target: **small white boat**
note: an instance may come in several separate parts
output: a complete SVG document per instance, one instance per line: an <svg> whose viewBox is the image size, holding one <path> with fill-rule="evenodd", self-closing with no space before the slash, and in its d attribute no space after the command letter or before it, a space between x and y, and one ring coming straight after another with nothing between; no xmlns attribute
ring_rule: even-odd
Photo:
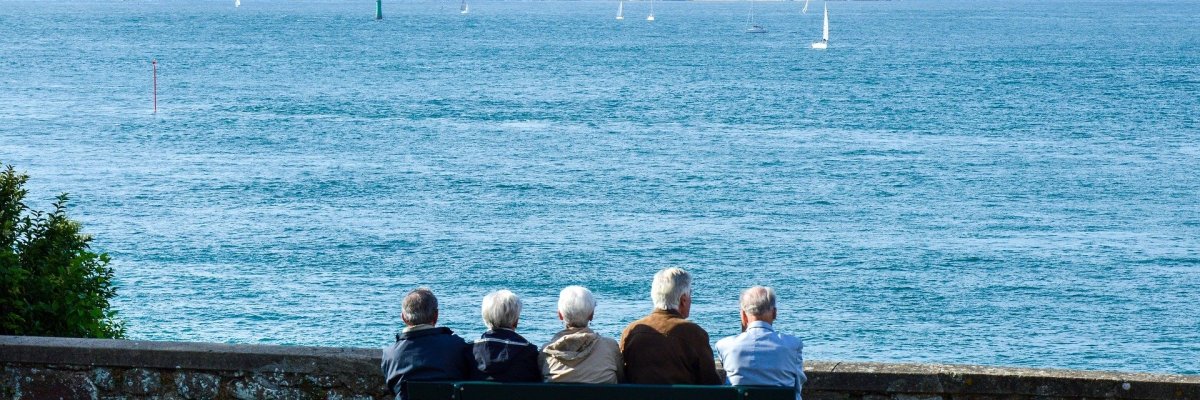
<svg viewBox="0 0 1200 400"><path fill-rule="evenodd" d="M814 41L811 46L814 49L827 49L829 40L829 18L828 9L826 3L824 11L823 30L822 39L818 41Z"/></svg>
<svg viewBox="0 0 1200 400"><path fill-rule="evenodd" d="M469 12L469 6L466 2L466 0L463 0L460 7L460 14L468 14Z"/></svg>
<svg viewBox="0 0 1200 400"><path fill-rule="evenodd" d="M805 0L805 4L802 10L802 14L806 14L808 9L809 4L809 0Z"/></svg>
<svg viewBox="0 0 1200 400"><path fill-rule="evenodd" d="M241 3L241 1L239 0L235 0L235 7L240 7Z"/></svg>
<svg viewBox="0 0 1200 400"><path fill-rule="evenodd" d="M617 21L618 20L622 20L624 19L623 12L623 0L619 2L618 12L616 16Z"/></svg>
<svg viewBox="0 0 1200 400"><path fill-rule="evenodd" d="M650 0L650 12L647 18L645 19L648 21L655 21L654 10L654 1Z"/></svg>
<svg viewBox="0 0 1200 400"><path fill-rule="evenodd" d="M766 33L766 29L760 25L755 22L754 13L754 0L750 0L750 10L748 16L748 20L750 27L745 31L748 33Z"/></svg>

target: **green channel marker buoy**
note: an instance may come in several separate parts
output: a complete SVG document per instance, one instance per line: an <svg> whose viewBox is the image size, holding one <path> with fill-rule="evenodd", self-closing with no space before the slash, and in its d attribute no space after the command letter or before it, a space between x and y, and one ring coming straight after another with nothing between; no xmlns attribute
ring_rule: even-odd
<svg viewBox="0 0 1200 400"><path fill-rule="evenodd" d="M382 0L377 0L377 7L375 19L377 20L381 20L382 18Z"/></svg>

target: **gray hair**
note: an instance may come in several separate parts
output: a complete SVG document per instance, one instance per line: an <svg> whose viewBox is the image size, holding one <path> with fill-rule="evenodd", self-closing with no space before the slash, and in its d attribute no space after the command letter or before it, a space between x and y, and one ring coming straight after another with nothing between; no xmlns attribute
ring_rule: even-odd
<svg viewBox="0 0 1200 400"><path fill-rule="evenodd" d="M759 316L763 316L770 312L776 308L776 299L775 292L772 288L763 286L754 286L743 291L740 300L740 306L741 310L750 315Z"/></svg>
<svg viewBox="0 0 1200 400"><path fill-rule="evenodd" d="M501 290L492 292L485 296L482 302L481 312L483 321L490 331L499 328L513 329L516 327L522 306L520 299L512 292L508 290Z"/></svg>
<svg viewBox="0 0 1200 400"><path fill-rule="evenodd" d="M413 325L428 324L434 322L438 309L438 301L431 290L425 287L421 287L410 291L403 299L402 304L402 314L406 323Z"/></svg>
<svg viewBox="0 0 1200 400"><path fill-rule="evenodd" d="M673 267L662 270L655 274L652 284L651 293L651 297L655 308L661 310L678 310L683 294L691 294L691 277L688 272L680 268Z"/></svg>
<svg viewBox="0 0 1200 400"><path fill-rule="evenodd" d="M558 310L562 315L564 321L567 327L582 328L587 327L596 306L596 301L591 291L584 287L580 286L568 286L561 291L558 303Z"/></svg>

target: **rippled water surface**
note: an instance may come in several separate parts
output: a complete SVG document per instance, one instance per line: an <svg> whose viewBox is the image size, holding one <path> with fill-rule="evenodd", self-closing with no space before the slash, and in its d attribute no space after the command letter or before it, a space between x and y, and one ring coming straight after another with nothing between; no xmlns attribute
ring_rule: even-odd
<svg viewBox="0 0 1200 400"><path fill-rule="evenodd" d="M526 300L520 331L539 344L559 328L553 309L559 288L585 284L600 297L594 327L609 336L649 310L648 279L659 268L682 265L696 275L693 317L716 338L738 332L737 290L762 283L779 288L782 329L805 338L809 359L932 362L1200 373L1200 23L1200 1L949 1L829 2L832 38L828 52L806 48L820 33L820 12L801 13L801 2L756 2L755 16L770 32L745 35L749 2L656 2L654 24L643 21L649 3L628 2L625 21L614 21L616 2L472 2L470 15L459 15L456 2L385 2L385 20L373 21L374 2L233 1L0 1L0 159L30 173L31 203L46 209L57 192L73 193L72 213L113 257L121 291L116 303L134 339L376 347L384 345L399 326L398 301L406 289L430 285L441 297L443 323L472 338L480 332L478 301L490 290L510 287ZM158 59L158 114L151 114L151 59Z"/></svg>

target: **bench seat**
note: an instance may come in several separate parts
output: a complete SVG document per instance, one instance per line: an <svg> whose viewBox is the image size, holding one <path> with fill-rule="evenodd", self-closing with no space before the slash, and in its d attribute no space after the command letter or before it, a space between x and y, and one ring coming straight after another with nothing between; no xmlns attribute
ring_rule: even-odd
<svg viewBox="0 0 1200 400"><path fill-rule="evenodd" d="M627 400L793 400L796 394L791 388L781 387L749 386L661 385L629 384L585 384L471 382L408 382L408 396L410 400Z"/></svg>

